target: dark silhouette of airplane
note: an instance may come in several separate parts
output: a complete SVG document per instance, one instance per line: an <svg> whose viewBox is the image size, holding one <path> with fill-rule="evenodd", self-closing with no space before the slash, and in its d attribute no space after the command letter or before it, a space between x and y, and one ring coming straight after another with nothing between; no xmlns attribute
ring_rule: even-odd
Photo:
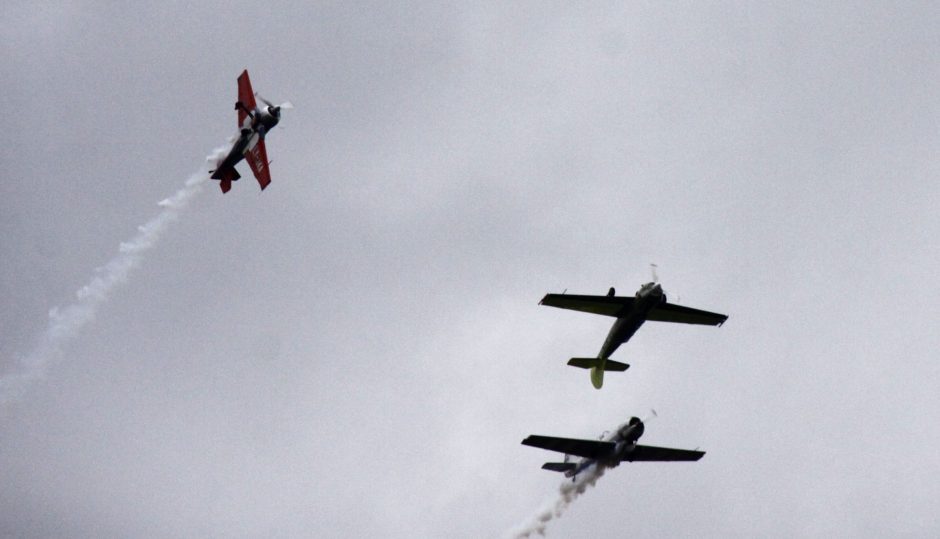
<svg viewBox="0 0 940 539"><path fill-rule="evenodd" d="M597 390L603 386L604 371L624 371L629 368L628 364L611 360L610 357L619 346L628 341L646 321L653 321L720 326L727 320L728 316L669 303L661 285L655 281L643 284L634 297L615 296L615 290L612 286L606 296L559 294L547 294L539 304L613 317L617 318L596 358L571 358L567 365L589 369L592 383Z"/></svg>
<svg viewBox="0 0 940 539"><path fill-rule="evenodd" d="M552 471L563 472L566 477L576 478L576 475L591 466L610 468L618 466L621 462L652 461L697 461L704 456L705 451L678 449L641 445L635 443L643 435L645 428L644 423L637 417L632 417L629 422L620 426L608 439L594 440L573 439L536 435L530 435L521 442L524 445L565 453L564 462L546 462L541 468ZM570 455L582 457L578 462L570 462Z"/></svg>

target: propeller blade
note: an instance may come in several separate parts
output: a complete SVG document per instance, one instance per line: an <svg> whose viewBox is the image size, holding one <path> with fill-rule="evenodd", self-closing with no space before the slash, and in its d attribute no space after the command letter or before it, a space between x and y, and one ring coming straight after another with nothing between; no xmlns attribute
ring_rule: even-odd
<svg viewBox="0 0 940 539"><path fill-rule="evenodd" d="M266 105L270 107L271 107L275 106L269 101L259 94L259 93L255 92L255 97L260 100Z"/></svg>
<svg viewBox="0 0 940 539"><path fill-rule="evenodd" d="M651 263L650 265L653 282L659 282L657 271L658 266L654 263Z"/></svg>
<svg viewBox="0 0 940 539"><path fill-rule="evenodd" d="M273 103L262 96L257 92L253 95L258 99L263 102L266 106L281 109L285 109L289 110L294 108L294 106L291 102L287 101L278 105L274 105Z"/></svg>

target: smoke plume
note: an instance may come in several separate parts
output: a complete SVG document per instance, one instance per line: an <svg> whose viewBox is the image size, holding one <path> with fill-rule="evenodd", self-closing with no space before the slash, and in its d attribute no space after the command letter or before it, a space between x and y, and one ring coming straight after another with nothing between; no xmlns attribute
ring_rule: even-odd
<svg viewBox="0 0 940 539"><path fill-rule="evenodd" d="M553 501L546 502L540 510L524 525L511 531L509 536L517 539L528 538L534 535L544 536L547 525L552 520L560 517L575 500L589 488L594 486L603 475L607 468L599 464L595 464L577 474L574 481L566 479L559 485L557 498Z"/></svg>
<svg viewBox="0 0 940 539"><path fill-rule="evenodd" d="M30 354L20 360L20 371L0 376L0 407L21 398L33 382L44 378L51 364L62 359L62 348L94 319L98 310L108 299L116 287L126 282L132 270L140 265L144 253L156 245L162 235L201 190L208 179L208 172L203 170L192 175L174 195L159 202L162 211L155 217L139 227L136 235L130 240L119 245L118 254L103 266L97 269L94 277L76 293L76 301L64 307L55 307L50 310L48 327L41 336L38 344ZM207 157L207 162L215 163L225 149L219 148Z"/></svg>

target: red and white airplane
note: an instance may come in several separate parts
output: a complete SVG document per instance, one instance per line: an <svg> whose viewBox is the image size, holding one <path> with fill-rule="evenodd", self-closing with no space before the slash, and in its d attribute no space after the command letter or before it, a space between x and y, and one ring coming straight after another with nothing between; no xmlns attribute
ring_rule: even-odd
<svg viewBox="0 0 940 539"><path fill-rule="evenodd" d="M246 159L262 190L271 182L268 160L264 141L267 133L279 123L281 109L290 109L294 107L288 102L278 105L274 105L257 94L253 93L247 69L238 78L238 100L235 104L235 108L238 112L238 122L240 133L226 157L217 163L215 170L210 171L213 179L219 180L222 192L226 194L231 188L231 183L241 177L234 166L243 159ZM256 103L256 95L266 106L260 109Z"/></svg>

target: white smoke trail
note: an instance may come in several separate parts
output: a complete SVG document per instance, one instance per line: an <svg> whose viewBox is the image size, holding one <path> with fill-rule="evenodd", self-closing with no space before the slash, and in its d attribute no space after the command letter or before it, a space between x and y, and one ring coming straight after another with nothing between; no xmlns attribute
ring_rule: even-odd
<svg viewBox="0 0 940 539"><path fill-rule="evenodd" d="M574 501L590 487L593 487L604 474L606 469L603 465L595 464L580 472L573 481L567 479L559 485L558 496L555 500L546 502L540 510L532 517L528 523L511 531L509 535L514 538L519 539L532 537L533 535L544 536L547 525L552 520L560 517Z"/></svg>
<svg viewBox="0 0 940 539"><path fill-rule="evenodd" d="M61 358L63 346L76 336L82 328L94 319L99 308L117 286L126 282L130 273L141 263L143 253L154 246L171 223L177 220L180 213L201 190L208 179L208 172L203 170L192 175L174 195L157 203L163 209L158 215L138 228L138 233L130 241L121 243L117 255L105 265L96 270L97 275L76 293L77 301L63 308L55 307L49 311L49 324L35 349L21 361L21 372L13 373L0 377L0 407L22 397L32 383L44 377L50 365ZM207 157L207 162L214 163L228 148L219 148Z"/></svg>
<svg viewBox="0 0 940 539"><path fill-rule="evenodd" d="M596 482L603 476L607 468L598 462L579 472L574 481L564 481L559 487L559 497L553 502L546 502L543 506L530 520L527 524L512 529L508 535L516 539L529 538L534 534L544 536L547 525L552 519L559 518L571 504L576 499L590 487L595 486ZM626 423L619 426L613 431L605 432L600 439L610 441L625 427L631 423ZM640 422L646 424L659 416L655 410L651 408L651 413Z"/></svg>

